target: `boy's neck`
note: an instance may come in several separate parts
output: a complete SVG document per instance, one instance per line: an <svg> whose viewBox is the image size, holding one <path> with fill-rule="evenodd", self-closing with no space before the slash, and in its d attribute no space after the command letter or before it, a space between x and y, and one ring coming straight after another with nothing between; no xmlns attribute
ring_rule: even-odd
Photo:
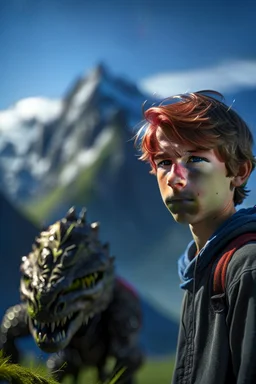
<svg viewBox="0 0 256 384"><path fill-rule="evenodd" d="M212 217L207 220L204 220L195 224L190 224L190 230L191 232L196 245L197 250L197 254L204 247L206 243L215 231L230 217L236 212L235 208L228 213L228 214L216 217Z"/></svg>

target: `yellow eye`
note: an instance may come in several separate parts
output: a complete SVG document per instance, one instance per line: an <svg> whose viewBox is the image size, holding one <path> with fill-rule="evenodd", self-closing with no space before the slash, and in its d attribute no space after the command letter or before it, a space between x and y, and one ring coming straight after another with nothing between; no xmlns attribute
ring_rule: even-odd
<svg viewBox="0 0 256 384"><path fill-rule="evenodd" d="M79 289L82 285L82 280L80 279L75 279L71 285L67 288L66 292L74 291L75 290Z"/></svg>

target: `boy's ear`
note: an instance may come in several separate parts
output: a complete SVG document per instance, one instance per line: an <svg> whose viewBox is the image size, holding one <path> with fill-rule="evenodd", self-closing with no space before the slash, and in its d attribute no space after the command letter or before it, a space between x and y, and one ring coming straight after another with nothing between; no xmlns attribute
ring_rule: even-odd
<svg viewBox="0 0 256 384"><path fill-rule="evenodd" d="M252 164L250 160L248 160L238 166L238 168L236 176L233 176L232 180L232 184L234 187L238 187L246 184L249 177L252 171Z"/></svg>

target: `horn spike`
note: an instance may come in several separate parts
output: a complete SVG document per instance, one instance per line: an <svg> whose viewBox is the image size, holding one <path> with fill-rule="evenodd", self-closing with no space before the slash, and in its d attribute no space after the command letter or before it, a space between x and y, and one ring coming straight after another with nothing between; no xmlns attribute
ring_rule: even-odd
<svg viewBox="0 0 256 384"><path fill-rule="evenodd" d="M94 222L92 223L91 224L91 228L93 233L96 239L98 236L100 224L99 222Z"/></svg>
<svg viewBox="0 0 256 384"><path fill-rule="evenodd" d="M83 207L81 210L81 211L79 215L79 219L77 220L79 224L81 224L79 223L85 224L86 220L86 215L87 211L86 207Z"/></svg>
<svg viewBox="0 0 256 384"><path fill-rule="evenodd" d="M66 215L67 222L68 221L76 221L76 211L74 206L72 206L68 211Z"/></svg>
<svg viewBox="0 0 256 384"><path fill-rule="evenodd" d="M107 250L105 251L109 252L110 246L109 242L106 242L103 246L104 250Z"/></svg>

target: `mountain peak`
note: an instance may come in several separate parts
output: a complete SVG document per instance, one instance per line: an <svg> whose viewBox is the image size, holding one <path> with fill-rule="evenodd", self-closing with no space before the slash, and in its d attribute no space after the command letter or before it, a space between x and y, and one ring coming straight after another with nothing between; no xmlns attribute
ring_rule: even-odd
<svg viewBox="0 0 256 384"><path fill-rule="evenodd" d="M93 70L96 76L100 77L104 77L109 75L109 71L105 63L101 62L99 62L99 63Z"/></svg>

